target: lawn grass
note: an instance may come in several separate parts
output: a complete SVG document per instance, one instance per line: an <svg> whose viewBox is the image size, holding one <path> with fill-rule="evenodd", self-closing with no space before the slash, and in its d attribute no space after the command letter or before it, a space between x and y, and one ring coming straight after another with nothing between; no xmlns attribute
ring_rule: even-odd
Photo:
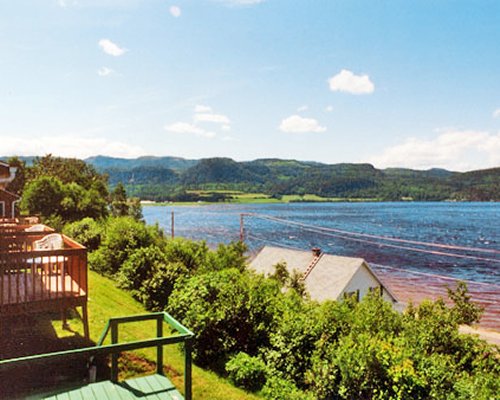
<svg viewBox="0 0 500 400"><path fill-rule="evenodd" d="M146 311L141 304L133 299L130 294L116 287L115 282L89 270L89 322L91 339L96 343L108 319L112 317L124 316L144 313ZM261 398L256 395L248 393L233 386L226 380L209 371L204 370L193 365L193 398L200 400L253 400ZM178 388L183 389L183 367L184 357L177 345L164 346L164 358L168 376ZM149 338L155 331L153 322L133 323L120 328L120 342ZM136 352L138 358L127 362L128 369L133 370L134 366L129 364L136 362L144 364L155 360L156 349L145 349ZM78 332L83 332L82 322L77 318L73 318L68 321L72 329ZM62 330L60 321L53 321L53 327L59 336L67 336L73 333ZM139 366L139 371L144 366Z"/></svg>

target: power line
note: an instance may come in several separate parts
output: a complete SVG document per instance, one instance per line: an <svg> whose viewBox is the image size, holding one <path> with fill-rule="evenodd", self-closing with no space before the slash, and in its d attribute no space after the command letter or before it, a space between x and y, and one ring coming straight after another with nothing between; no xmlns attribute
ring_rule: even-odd
<svg viewBox="0 0 500 400"><path fill-rule="evenodd" d="M351 232L330 228L319 227L314 225L307 224L259 214L245 214L245 215L277 222L283 224L296 226L304 230L311 232L339 238L377 246L394 248L416 252L456 258L470 259L487 262L500 263L500 259L496 259L446 252L398 245L386 243L375 242L368 240L347 236L345 235L350 235L373 238L381 240L390 240L398 242L417 244L432 247L437 247L480 252L481 251L500 253L495 250L475 248L448 245L433 243L421 242L383 236L373 235ZM340 232L340 234L334 232Z"/></svg>
<svg viewBox="0 0 500 400"><path fill-rule="evenodd" d="M500 288L500 285L492 283L475 281L464 279L460 279L447 276L443 275L435 274L428 273L404 269L400 268L377 264L375 264L377 268L387 269L392 270L399 271L412 274L419 275L427 276L447 280L456 281L458 280L475 285L488 286L492 286L496 288Z"/></svg>
<svg viewBox="0 0 500 400"><path fill-rule="evenodd" d="M389 266L378 264L373 264L377 268L392 270L405 273L406 274L412 274L426 276L434 278L438 278L451 281L463 281L470 284L484 286L488 286L496 288L500 288L500 285L492 283L482 282L456 278L448 276L436 274L422 272L406 269ZM253 234L248 233L247 238L262 242L276 245L280 247L298 251L303 251L303 249L296 247L284 244L280 242L257 236Z"/></svg>
<svg viewBox="0 0 500 400"><path fill-rule="evenodd" d="M375 235L356 232L352 232L338 229L318 226L284 219L261 214L251 213L244 214L245 215L291 225L294 225L312 228L319 230L344 234L365 237L382 240L398 242L433 247L443 248L457 250L488 253L500 254L500 251L495 249L489 249L473 247L458 246L439 243L425 242L391 237L380 235Z"/></svg>

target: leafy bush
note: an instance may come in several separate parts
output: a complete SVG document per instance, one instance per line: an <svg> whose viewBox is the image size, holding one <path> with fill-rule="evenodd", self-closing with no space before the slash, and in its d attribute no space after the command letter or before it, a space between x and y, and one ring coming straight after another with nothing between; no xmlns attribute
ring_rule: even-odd
<svg viewBox="0 0 500 400"><path fill-rule="evenodd" d="M272 376L267 379L266 383L261 392L262 395L265 399L270 400L315 400L315 397L310 393L300 390L292 383L288 380L282 378L278 376Z"/></svg>
<svg viewBox="0 0 500 400"><path fill-rule="evenodd" d="M155 232L141 223L130 217L109 218L101 245L98 250L90 254L89 259L89 263L91 268L104 274L111 275L115 273L119 270L130 255L137 249L150 246L156 240L155 236Z"/></svg>
<svg viewBox="0 0 500 400"><path fill-rule="evenodd" d="M86 247L88 250L92 251L96 250L99 246L101 242L101 237L103 233L103 222L98 222L91 218L88 217L81 220L73 222L65 225L63 229L64 233Z"/></svg>
<svg viewBox="0 0 500 400"><path fill-rule="evenodd" d="M60 215L62 211L62 202L65 196L63 184L58 178L47 176L42 176L36 180L29 182L25 187L21 203L21 208L25 210L32 215L38 214L45 218L53 215Z"/></svg>
<svg viewBox="0 0 500 400"><path fill-rule="evenodd" d="M163 264L159 264L151 278L145 281L141 288L141 299L148 310L159 311L164 310L168 304L171 293L172 293L177 282L181 279L189 276L189 272L186 267L186 266L179 262L172 262L174 263Z"/></svg>
<svg viewBox="0 0 500 400"><path fill-rule="evenodd" d="M336 344L340 337L348 333L351 328L351 317L352 311L347 303L329 302L319 304L311 302L304 302L296 292L289 292L282 302L281 314L279 318L279 324L276 330L270 334L270 347L263 352L270 371L294 383L299 388L306 388L306 372L311 368L312 356L318 347L327 343L332 343Z"/></svg>
<svg viewBox="0 0 500 400"><path fill-rule="evenodd" d="M139 296L139 291L144 284L152 277L160 265L167 263L166 255L160 248L154 245L149 246L132 250L132 251L119 270L117 275L118 281L121 287L131 290L134 297L140 300Z"/></svg>
<svg viewBox="0 0 500 400"><path fill-rule="evenodd" d="M276 325L277 307L279 303L280 289L276 282L248 273L242 273L236 269L226 269L194 276L180 285L176 285L169 301L169 311L178 319L195 333L195 340L193 346L193 358L201 365L221 370L229 355L241 351L254 355L262 348L268 346L270 334Z"/></svg>
<svg viewBox="0 0 500 400"><path fill-rule="evenodd" d="M167 242L165 249L166 258L171 262L180 262L192 273L201 269L209 268L207 264L211 265L212 261L209 248L204 241L193 241L180 238L176 238Z"/></svg>
<svg viewBox="0 0 500 400"><path fill-rule="evenodd" d="M484 308L471 302L471 296L467 292L467 286L465 282L461 282L459 281L455 290L447 287L448 296L454 303L452 310L458 324L465 324L470 325L479 321L484 310Z"/></svg>
<svg viewBox="0 0 500 400"><path fill-rule="evenodd" d="M240 352L229 360L226 364L226 371L228 374L229 378L235 385L251 391L257 391L261 389L266 380L266 367L263 361L258 357L253 357L243 352Z"/></svg>

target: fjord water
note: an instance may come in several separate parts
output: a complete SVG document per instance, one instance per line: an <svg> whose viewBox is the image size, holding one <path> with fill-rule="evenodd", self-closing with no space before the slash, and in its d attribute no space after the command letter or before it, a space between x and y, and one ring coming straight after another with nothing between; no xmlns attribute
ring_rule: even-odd
<svg viewBox="0 0 500 400"><path fill-rule="evenodd" d="M147 224L158 223L169 235L171 231L171 211L175 217L175 235L198 240L205 240L210 246L239 240L240 218L241 213L252 213L294 221L308 226L291 225L252 216L244 216L245 242L253 253L266 244L305 249L317 246L327 253L365 258L369 263L399 268L403 270L437 274L455 278L500 285L500 203L444 202L350 202L344 203L233 204L217 204L193 206L143 206L143 213ZM429 248L421 245L382 241L374 238L349 236L331 232L318 231L310 226L331 228L345 231L417 241L483 249L491 252L470 252L439 248ZM451 257L441 253L451 253L467 257ZM431 250L435 253L427 253L417 250ZM381 243L388 244L395 247L385 247Z"/></svg>

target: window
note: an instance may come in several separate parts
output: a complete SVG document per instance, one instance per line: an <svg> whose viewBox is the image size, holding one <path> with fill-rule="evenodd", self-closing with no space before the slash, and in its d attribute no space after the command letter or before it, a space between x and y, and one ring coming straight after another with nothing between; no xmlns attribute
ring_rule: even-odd
<svg viewBox="0 0 500 400"><path fill-rule="evenodd" d="M360 299L360 292L358 288L358 290L349 292L344 292L343 297L344 295L344 299L350 298L354 298L358 303Z"/></svg>
<svg viewBox="0 0 500 400"><path fill-rule="evenodd" d="M5 203L4 201L0 201L0 217L5 217Z"/></svg>
<svg viewBox="0 0 500 400"><path fill-rule="evenodd" d="M383 287L381 284L380 286L374 287L369 287L369 292L375 292L381 296L383 296Z"/></svg>

